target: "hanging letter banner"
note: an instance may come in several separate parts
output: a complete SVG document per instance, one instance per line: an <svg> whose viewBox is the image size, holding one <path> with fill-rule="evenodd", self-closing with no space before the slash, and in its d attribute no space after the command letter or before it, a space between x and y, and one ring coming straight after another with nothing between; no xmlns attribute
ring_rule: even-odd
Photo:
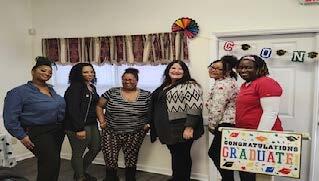
<svg viewBox="0 0 319 181"><path fill-rule="evenodd" d="M272 51L272 49L270 48L263 48L261 51L260 56L263 58L267 58L271 57Z"/></svg>
<svg viewBox="0 0 319 181"><path fill-rule="evenodd" d="M233 43L235 42L230 41L226 41L228 42L225 42L224 46L224 50L227 51L232 51L235 44Z"/></svg>
<svg viewBox="0 0 319 181"><path fill-rule="evenodd" d="M300 178L301 148L302 135L297 133L283 132L262 131L239 129L223 128L222 133L222 138L220 167L226 169L244 171L254 173L268 174L269 175L280 176L296 178Z"/></svg>
<svg viewBox="0 0 319 181"><path fill-rule="evenodd" d="M293 51L293 56L291 61L296 62L304 62L304 58L305 58L306 51Z"/></svg>

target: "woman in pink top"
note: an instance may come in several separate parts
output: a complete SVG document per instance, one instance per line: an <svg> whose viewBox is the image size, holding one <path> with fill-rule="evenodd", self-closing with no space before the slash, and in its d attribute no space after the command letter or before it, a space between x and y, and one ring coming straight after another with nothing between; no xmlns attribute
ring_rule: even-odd
<svg viewBox="0 0 319 181"><path fill-rule="evenodd" d="M248 55L241 58L237 67L237 71L241 77L245 82L241 85L239 93L236 102L236 127L241 128L261 130L273 130L282 131L283 129L280 120L278 116L280 100L280 96L282 95L282 89L278 82L267 76L269 75L267 65L263 59L256 55ZM256 179L255 174L246 172L240 172L241 181L255 181Z"/></svg>

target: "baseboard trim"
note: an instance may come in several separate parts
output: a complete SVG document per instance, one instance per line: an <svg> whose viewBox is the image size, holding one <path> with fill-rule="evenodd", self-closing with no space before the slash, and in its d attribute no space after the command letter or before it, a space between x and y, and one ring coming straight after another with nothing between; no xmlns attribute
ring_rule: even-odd
<svg viewBox="0 0 319 181"><path fill-rule="evenodd" d="M171 170L166 168L158 167L154 167L146 166L139 164L137 164L137 170L139 170L151 173L156 173L164 175L171 175ZM191 178L194 179L201 181L208 181L209 179L208 175L203 174L199 173L192 173ZM104 159L102 158L97 157L93 162L95 164L105 165ZM71 154L65 153L61 153L61 158L69 160L71 159ZM124 162L120 161L118 164L120 168L124 168L125 167Z"/></svg>

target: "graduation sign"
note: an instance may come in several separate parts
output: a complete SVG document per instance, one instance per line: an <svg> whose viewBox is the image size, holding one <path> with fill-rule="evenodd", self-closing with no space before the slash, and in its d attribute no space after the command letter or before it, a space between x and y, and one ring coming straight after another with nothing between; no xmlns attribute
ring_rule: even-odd
<svg viewBox="0 0 319 181"><path fill-rule="evenodd" d="M300 178L301 149L302 135L297 133L283 132L262 131L239 129L227 128L223 128L222 132L221 159L220 164L221 168L232 170L246 171L248 172L296 178Z"/></svg>

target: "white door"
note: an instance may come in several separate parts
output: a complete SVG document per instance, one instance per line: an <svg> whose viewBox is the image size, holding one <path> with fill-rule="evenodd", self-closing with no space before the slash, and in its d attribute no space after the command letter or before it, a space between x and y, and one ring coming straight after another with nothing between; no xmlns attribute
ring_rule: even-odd
<svg viewBox="0 0 319 181"><path fill-rule="evenodd" d="M316 113L314 113L314 104L316 107L317 101L313 99L316 92L315 86L317 79L316 74L316 70L318 58L314 59L307 58L307 53L303 62L292 62L292 52L298 50L302 50L307 52L314 51L316 47L316 33L299 33L297 34L273 35L249 36L236 36L224 38L218 38L218 57L228 54L232 54L239 57L248 54L255 54L260 55L261 49L266 48L271 48L272 50L271 58L265 59L267 63L270 72L270 76L276 80L282 85L284 92L281 101L280 112L280 116L285 130L292 130L296 132L304 133L305 132L314 135L318 127L314 120ZM311 152L316 142L316 138L311 141L303 141L302 152L302 159L301 163L302 168L300 181L309 181L313 178L319 178L319 176L315 177L309 176L312 165L311 164L313 160L318 158L313 157L311 159ZM233 41L235 45L232 52L224 51L224 45L226 41ZM286 55L278 56L275 51L281 49L287 51ZM251 45L249 49L245 51L241 49L241 44L246 44ZM286 178L276 177L275 180L280 181L293 180L290 178Z"/></svg>

